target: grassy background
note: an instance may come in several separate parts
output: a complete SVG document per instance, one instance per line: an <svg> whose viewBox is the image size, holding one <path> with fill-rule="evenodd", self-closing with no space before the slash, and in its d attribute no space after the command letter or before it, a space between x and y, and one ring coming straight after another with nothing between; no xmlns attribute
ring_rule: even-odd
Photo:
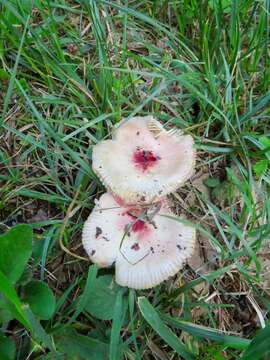
<svg viewBox="0 0 270 360"><path fill-rule="evenodd" d="M49 338L40 336L38 340L14 321L5 325L6 334L16 340L18 359L106 359L178 359L182 358L213 359L238 359L250 342L227 335L238 335L249 340L266 323L269 309L269 234L270 230L269 175L270 143L269 106L270 95L269 26L270 0L180 0L132 1L0 0L0 107L1 111L0 148L0 221L1 233L18 223L29 223L34 230L34 254L28 266L28 275L47 282L57 298L57 308L52 319L38 323ZM177 214L184 214L198 229L198 261L192 262L174 278L149 291L137 292L113 288L113 305L108 303L107 291L99 298L101 310L113 306L112 316L104 320L92 310L87 312L85 303L91 295L91 282L96 276L96 268L88 266L81 244L81 226L94 205L94 201L104 190L91 168L91 147L102 139L109 137L113 126L123 117L131 117L137 114L152 114L168 127L175 126L194 136L198 152L196 175L173 198ZM256 337L251 347L254 351L250 359L262 358L261 344ZM106 270L102 286L111 279L112 270ZM214 332L193 324L206 326L223 332ZM78 256L68 254L67 249Z"/></svg>

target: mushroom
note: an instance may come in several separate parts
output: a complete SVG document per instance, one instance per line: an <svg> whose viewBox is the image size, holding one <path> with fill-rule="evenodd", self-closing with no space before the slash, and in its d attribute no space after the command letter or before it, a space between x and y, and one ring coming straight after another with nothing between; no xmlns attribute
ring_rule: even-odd
<svg viewBox="0 0 270 360"><path fill-rule="evenodd" d="M195 164L195 151L193 138L189 135L183 135L178 131L173 129L169 131L165 130L160 123L151 116L144 117L135 117L129 120L122 121L116 130L112 140L105 140L94 146L93 151L93 169L108 189L123 200L127 204L148 204L159 200L174 191L188 179L192 174Z"/></svg>
<svg viewBox="0 0 270 360"><path fill-rule="evenodd" d="M115 262L116 274L116 282L121 285L136 289L145 289L153 287L157 285L171 276L175 275L183 266L188 257L192 254L194 248L195 238L195 229L167 216L174 216L169 208L167 200L163 200L151 206L143 206L135 208L131 206L125 207L121 206L110 193L106 193L101 196L85 224L83 230L83 245L91 260L96 263L101 267L107 267L111 265Z"/></svg>

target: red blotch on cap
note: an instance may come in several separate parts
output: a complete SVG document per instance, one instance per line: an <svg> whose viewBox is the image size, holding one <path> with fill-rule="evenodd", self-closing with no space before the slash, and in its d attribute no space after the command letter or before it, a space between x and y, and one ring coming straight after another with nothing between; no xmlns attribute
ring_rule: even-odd
<svg viewBox="0 0 270 360"><path fill-rule="evenodd" d="M139 213L136 209L132 209L132 210L125 212L125 216L126 215L131 218L133 223L131 227L132 231L136 233L138 233L139 239L141 240L146 236L148 235L150 229L149 228L149 227L145 221L137 218L140 216L140 211ZM137 213L136 215L132 215L131 211Z"/></svg>
<svg viewBox="0 0 270 360"><path fill-rule="evenodd" d="M142 171L144 172L145 171L150 167L154 166L159 159L160 161L160 157L159 156L154 154L152 151L148 150L140 149L138 149L134 152L133 157L133 162L134 162L136 167Z"/></svg>

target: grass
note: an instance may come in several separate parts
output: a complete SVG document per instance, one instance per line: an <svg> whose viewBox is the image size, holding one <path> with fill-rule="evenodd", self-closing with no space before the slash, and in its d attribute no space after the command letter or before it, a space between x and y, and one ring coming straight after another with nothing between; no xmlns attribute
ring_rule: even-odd
<svg viewBox="0 0 270 360"><path fill-rule="evenodd" d="M45 281L56 295L56 311L51 319L39 321L28 308L23 315L32 326L32 332L15 321L2 322L2 332L16 342L16 359L132 359L263 359L270 347L267 343L270 301L269 296L269 260L270 204L269 200L270 118L269 0L217 0L93 1L39 0L33 1L1 0L0 5L0 125L0 227L3 232L18 223L29 223L34 230L33 255L27 266L28 276ZM87 310L86 304L97 272L87 262L81 244L81 226L94 205L94 201L104 190L91 168L91 147L104 138L108 138L114 125L124 117L137 115L152 114L168 127L172 125L194 136L198 152L196 175L173 197L176 214L182 213L197 229L201 262L189 265L174 278L149 291L110 290L115 304L107 318L101 319L92 308ZM107 296L101 296L100 307L108 310ZM6 284L21 310L20 300ZM103 270L100 275L112 276L113 270ZM107 294L108 288L102 282L98 286ZM16 289L21 298L23 290L22 285Z"/></svg>

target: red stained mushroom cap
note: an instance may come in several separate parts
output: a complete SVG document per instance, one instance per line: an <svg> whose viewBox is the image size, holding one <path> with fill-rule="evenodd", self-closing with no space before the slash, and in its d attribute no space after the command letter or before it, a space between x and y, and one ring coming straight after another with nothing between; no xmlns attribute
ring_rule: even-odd
<svg viewBox="0 0 270 360"><path fill-rule="evenodd" d="M155 120L152 116L136 117L122 122L116 131L113 140L102 141L93 148L93 169L101 178L105 186L115 194L124 200L126 204L147 204L158 200L177 189L181 185L191 176L195 165L195 152L193 138L189 135L181 135L177 134L172 131L166 131L159 122Z"/></svg>
<svg viewBox="0 0 270 360"><path fill-rule="evenodd" d="M156 204L148 209L144 208L120 207L112 195L105 193L100 199L84 225L83 234L83 244L91 260L101 266L109 266L115 261L116 275L116 282L123 286L138 289L143 289L150 288L157 285L171 276L175 275L183 266L187 258L192 254L195 241L195 231L193 228L183 224L173 219L167 218L166 215L174 215L169 209L165 201Z"/></svg>

